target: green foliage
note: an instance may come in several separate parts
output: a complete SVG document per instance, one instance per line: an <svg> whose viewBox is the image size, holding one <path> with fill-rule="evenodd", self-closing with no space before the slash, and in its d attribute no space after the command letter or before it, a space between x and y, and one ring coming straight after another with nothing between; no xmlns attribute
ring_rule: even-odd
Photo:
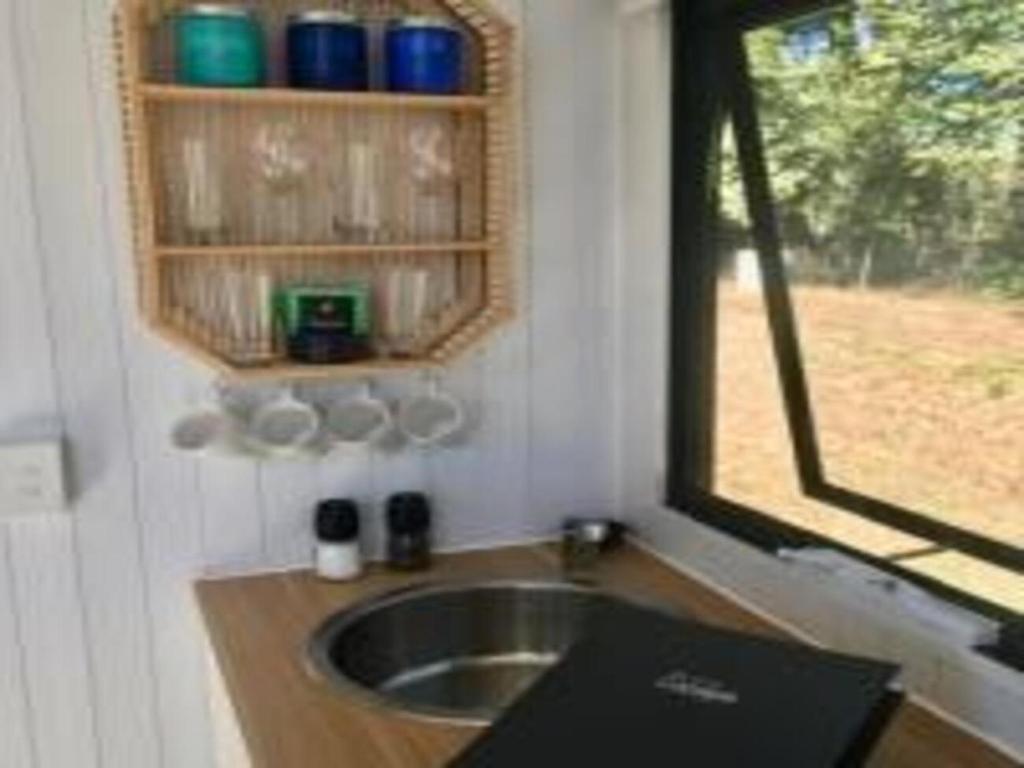
<svg viewBox="0 0 1024 768"><path fill-rule="evenodd" d="M1018 247L1017 257L1005 257L995 256L984 259L978 266L973 276L973 286L992 297L1019 300L1024 300L1024 253Z"/></svg>
<svg viewBox="0 0 1024 768"><path fill-rule="evenodd" d="M772 180L787 243L800 257L806 271L832 281L904 282L925 280L986 288L990 279L1014 296L1024 275L1024 139L1024 0L860 0L857 6L787 28L771 28L748 36L748 49L758 90L761 119L772 170ZM726 152L724 205L727 219L735 226L744 219L733 154ZM802 55L794 45L794 31L816 28L830 40L826 50Z"/></svg>

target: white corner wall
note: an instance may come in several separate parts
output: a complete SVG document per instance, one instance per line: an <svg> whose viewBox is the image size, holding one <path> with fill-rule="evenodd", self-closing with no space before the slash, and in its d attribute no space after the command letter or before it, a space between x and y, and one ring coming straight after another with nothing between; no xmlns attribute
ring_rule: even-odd
<svg viewBox="0 0 1024 768"><path fill-rule="evenodd" d="M667 6L658 0L620 0L618 23L618 210L622 212L618 227L616 342L617 372L617 499L643 544L676 567L728 593L755 610L785 624L808 639L844 651L893 660L905 666L904 682L921 700L1024 761L1024 675L968 651L954 648L930 631L897 614L884 600L869 600L847 592L840 586L812 582L781 562L661 505L664 469L669 231L670 47Z"/></svg>
<svg viewBox="0 0 1024 768"><path fill-rule="evenodd" d="M291 464L188 460L169 451L165 434L174 415L209 388L209 378L145 333L136 317L111 40L112 0L0 0L0 441L63 433L70 449L75 500L70 517L0 523L0 765L4 768L201 768L213 764L200 629L190 596L190 582L202 572L286 567L308 561L310 508L318 498L343 494L361 499L372 513L368 545L380 547L379 502L392 491L422 487L434 495L441 514L439 535L444 548L480 546L547 536L565 514L613 509L612 279L614 3L608 0L494 0L521 24L528 119L524 174L528 191L520 319L493 342L452 370L445 383L479 411L479 425L468 443L455 450ZM396 377L382 384L395 397L415 384Z"/></svg>

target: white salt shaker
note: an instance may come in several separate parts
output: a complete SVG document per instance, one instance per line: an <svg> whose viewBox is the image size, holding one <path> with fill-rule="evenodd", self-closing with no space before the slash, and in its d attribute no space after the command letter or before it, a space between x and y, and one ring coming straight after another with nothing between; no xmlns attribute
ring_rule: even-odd
<svg viewBox="0 0 1024 768"><path fill-rule="evenodd" d="M319 504L316 511L315 528L317 542L315 557L317 574L323 579L331 581L349 581L358 578L363 570L359 539L360 525L358 505L350 500L328 500Z"/></svg>

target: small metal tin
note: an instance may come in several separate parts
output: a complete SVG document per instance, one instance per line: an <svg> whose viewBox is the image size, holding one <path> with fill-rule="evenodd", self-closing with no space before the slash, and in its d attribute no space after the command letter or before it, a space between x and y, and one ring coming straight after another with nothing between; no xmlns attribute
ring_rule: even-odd
<svg viewBox="0 0 1024 768"><path fill-rule="evenodd" d="M620 522L608 519L599 519L575 518L564 521L562 533L562 560L564 572L569 579L586 581L590 578L602 554L615 548L621 544L626 532L625 526Z"/></svg>

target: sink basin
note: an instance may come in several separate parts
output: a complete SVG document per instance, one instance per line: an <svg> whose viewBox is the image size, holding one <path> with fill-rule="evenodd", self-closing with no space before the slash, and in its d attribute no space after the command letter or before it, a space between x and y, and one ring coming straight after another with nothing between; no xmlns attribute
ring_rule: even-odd
<svg viewBox="0 0 1024 768"><path fill-rule="evenodd" d="M621 596L562 582L491 582L487 583L430 585L392 593L353 606L331 617L312 635L308 653L315 672L339 691L407 715L430 720L470 724L488 724L566 653L594 615L612 613L615 620L628 621L632 612L660 610Z"/></svg>

